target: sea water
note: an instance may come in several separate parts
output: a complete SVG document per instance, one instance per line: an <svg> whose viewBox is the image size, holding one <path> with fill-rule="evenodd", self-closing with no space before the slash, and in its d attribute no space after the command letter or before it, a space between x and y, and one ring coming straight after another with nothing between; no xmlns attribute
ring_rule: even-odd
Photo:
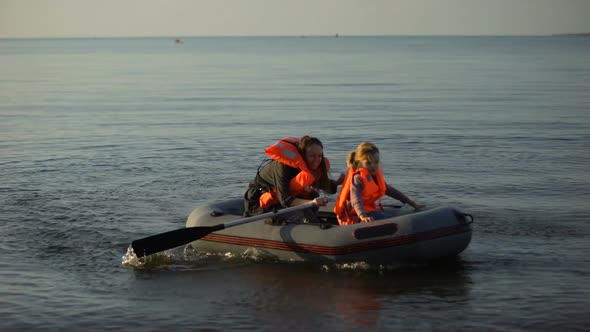
<svg viewBox="0 0 590 332"><path fill-rule="evenodd" d="M585 330L590 322L590 233L588 201L590 197L590 38L565 36L538 37L338 37L266 37L184 38L184 44L174 44L174 38L0 40L0 330L261 330L499 330ZM183 227L192 208L212 201L241 197L264 157L263 149L284 136L300 136L308 134L321 138L335 178L345 169L345 155L365 139L379 145L385 180L418 202L432 206L451 205L475 216L473 239L468 248L453 262L423 266L314 265L260 261L252 257L218 256L177 247L147 266L129 266L121 262L132 240Z"/></svg>

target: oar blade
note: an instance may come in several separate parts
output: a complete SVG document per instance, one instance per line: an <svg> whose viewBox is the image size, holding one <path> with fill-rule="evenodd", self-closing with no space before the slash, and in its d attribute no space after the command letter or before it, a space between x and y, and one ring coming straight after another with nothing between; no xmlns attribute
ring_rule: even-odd
<svg viewBox="0 0 590 332"><path fill-rule="evenodd" d="M192 227L179 229L151 236L142 239L136 240L131 243L134 253L138 258L184 245L201 238L213 232L223 229L223 223L222 225L199 227Z"/></svg>

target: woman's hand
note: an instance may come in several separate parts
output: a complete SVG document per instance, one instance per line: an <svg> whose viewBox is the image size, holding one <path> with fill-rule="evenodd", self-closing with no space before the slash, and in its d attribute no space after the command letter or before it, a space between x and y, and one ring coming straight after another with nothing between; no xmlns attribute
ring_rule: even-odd
<svg viewBox="0 0 590 332"><path fill-rule="evenodd" d="M326 197L321 196L316 198L313 201L314 204L318 206L325 206L328 202L328 198Z"/></svg>

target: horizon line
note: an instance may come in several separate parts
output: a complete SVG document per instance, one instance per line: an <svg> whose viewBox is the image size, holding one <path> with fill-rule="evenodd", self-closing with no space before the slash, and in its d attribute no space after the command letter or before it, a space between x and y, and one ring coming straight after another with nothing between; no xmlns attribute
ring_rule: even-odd
<svg viewBox="0 0 590 332"><path fill-rule="evenodd" d="M572 33L558 33L536 34L343 34L336 33L332 34L296 34L274 35L183 35L139 35L117 36L38 36L16 37L4 37L0 36L0 40L20 40L51 39L119 39L162 38L170 38L174 39L185 38L265 38L273 37L280 38L323 38L327 37L331 38L352 37L540 37L563 36L590 36L590 33L582 32L574 32Z"/></svg>

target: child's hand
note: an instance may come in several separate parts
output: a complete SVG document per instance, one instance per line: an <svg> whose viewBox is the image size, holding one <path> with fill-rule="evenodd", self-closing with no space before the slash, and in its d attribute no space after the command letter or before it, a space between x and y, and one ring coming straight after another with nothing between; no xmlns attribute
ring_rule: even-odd
<svg viewBox="0 0 590 332"><path fill-rule="evenodd" d="M363 222L370 222L374 221L374 218L370 216L363 214L359 217L362 223Z"/></svg>

